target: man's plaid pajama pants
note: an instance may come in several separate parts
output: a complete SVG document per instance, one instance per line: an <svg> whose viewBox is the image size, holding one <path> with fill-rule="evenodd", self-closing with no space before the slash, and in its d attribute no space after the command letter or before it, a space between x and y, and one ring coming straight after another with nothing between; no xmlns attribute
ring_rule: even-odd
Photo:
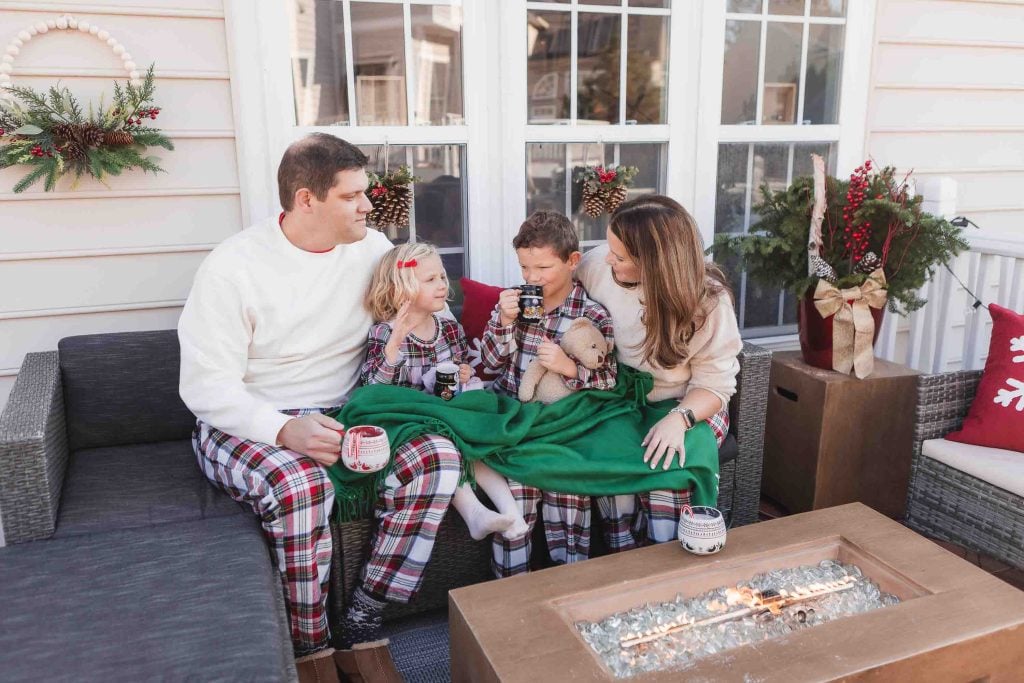
<svg viewBox="0 0 1024 683"><path fill-rule="evenodd" d="M239 439L199 421L192 437L200 467L209 480L238 501L248 503L260 517L264 533L274 553L283 582L294 649L299 656L329 645L326 603L332 546L329 520L335 493L323 467L308 457L277 446ZM423 436L404 445L396 452L393 471L386 479L376 509L378 525L369 561L363 571L363 588L375 598L407 603L418 590L437 532L459 480L460 456L450 441L439 437ZM297 416L322 411L306 410L282 411Z"/></svg>

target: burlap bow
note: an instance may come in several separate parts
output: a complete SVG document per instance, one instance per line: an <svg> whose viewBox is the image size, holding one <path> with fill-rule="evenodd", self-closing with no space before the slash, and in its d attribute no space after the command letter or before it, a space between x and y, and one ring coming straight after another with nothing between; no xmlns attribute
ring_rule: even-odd
<svg viewBox="0 0 1024 683"><path fill-rule="evenodd" d="M861 286L840 290L825 280L819 279L814 295L814 305L823 318L833 315L833 370L849 375L852 369L857 378L867 377L873 370L873 347L874 321L869 308L883 308L887 297L885 275L881 268L875 270Z"/></svg>

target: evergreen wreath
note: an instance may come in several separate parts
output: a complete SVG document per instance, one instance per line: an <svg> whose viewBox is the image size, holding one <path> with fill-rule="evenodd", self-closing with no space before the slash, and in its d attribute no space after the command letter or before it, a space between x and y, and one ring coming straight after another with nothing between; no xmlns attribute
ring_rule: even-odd
<svg viewBox="0 0 1024 683"><path fill-rule="evenodd" d="M103 182L107 175L115 176L135 167L153 173L163 172L157 157L144 155L147 147L156 146L173 151L173 144L159 129L147 126L143 121L156 119L161 110L153 105L154 85L154 69L151 64L140 84L134 85L130 79L123 87L115 80L113 102L106 108L102 99L95 109L90 102L86 112L67 87L51 86L45 94L27 87L7 86L6 91L19 101L0 100L0 169L17 165L28 165L31 170L12 188L15 193L21 193L40 180L44 180L44 191L53 191L59 179L68 174L74 175L76 185L84 174Z"/></svg>

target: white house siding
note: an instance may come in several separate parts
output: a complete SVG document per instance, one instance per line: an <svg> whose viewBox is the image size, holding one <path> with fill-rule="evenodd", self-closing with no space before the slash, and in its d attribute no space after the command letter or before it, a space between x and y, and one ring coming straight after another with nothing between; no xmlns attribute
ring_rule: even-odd
<svg viewBox="0 0 1024 683"><path fill-rule="evenodd" d="M155 62L157 79L156 104L163 109L157 122L175 143L175 151L154 150L167 173L156 175L133 172L98 183L88 178L73 189L67 178L50 194L38 187L16 196L9 191L24 171L17 168L0 171L0 407L4 406L25 352L54 349L60 337L83 333L174 328L197 266L212 246L243 227L223 0L65 0L61 2L0 2L0 48L29 24L68 13L104 28L125 46L141 69ZM114 79L126 79L120 59L96 37L69 31L51 31L30 40L17 56L12 81L42 89L59 80L85 102L97 100L102 92L109 103Z"/></svg>
<svg viewBox="0 0 1024 683"><path fill-rule="evenodd" d="M964 214L984 229L970 231L970 235L1024 243L1024 0L879 0L877 6L866 141L867 153L878 162L914 171L920 189L935 191L938 178L948 177L956 181L955 214ZM950 304L941 357L933 369L956 369L979 364L988 343L989 316L984 310L974 313L966 293L954 282ZM985 303L1006 300L1006 286L1000 292L999 281L1009 273L998 260L992 262L984 285L976 291ZM980 315L979 357L964 363L964 334L971 315ZM904 360L912 342L909 322L900 321L895 339L895 359ZM925 369L936 334L922 328L916 353ZM970 258L959 259L956 274L973 288L976 281Z"/></svg>

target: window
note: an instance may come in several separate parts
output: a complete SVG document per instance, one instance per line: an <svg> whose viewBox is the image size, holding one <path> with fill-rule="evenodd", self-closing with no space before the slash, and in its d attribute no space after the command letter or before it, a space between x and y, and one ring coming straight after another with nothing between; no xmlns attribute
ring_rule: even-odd
<svg viewBox="0 0 1024 683"><path fill-rule="evenodd" d="M823 155L830 173L836 172L840 133L839 122L842 64L846 27L846 0L727 0L723 21L721 98L717 141L713 220L715 233L747 232L758 220L754 206L760 201L762 185L774 190L784 189L794 177L811 174L810 153ZM723 263L736 293L739 322L746 336L764 336L792 332L797 319L794 296L750 282L734 263Z"/></svg>

